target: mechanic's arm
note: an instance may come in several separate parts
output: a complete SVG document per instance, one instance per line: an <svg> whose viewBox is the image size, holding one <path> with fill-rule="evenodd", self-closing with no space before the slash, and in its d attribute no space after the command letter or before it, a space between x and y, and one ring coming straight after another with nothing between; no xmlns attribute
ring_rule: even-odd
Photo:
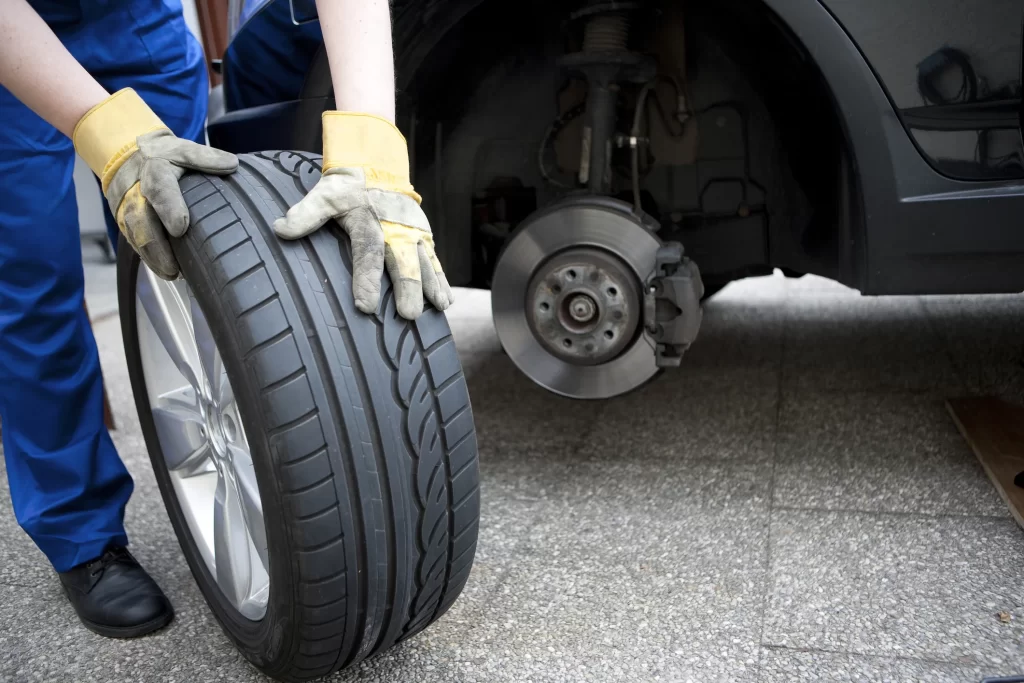
<svg viewBox="0 0 1024 683"><path fill-rule="evenodd" d="M386 265L393 285L397 313L411 320L421 315L425 299L441 311L452 303L452 293L436 255L428 221L420 206L421 199L410 183L408 145L395 125L395 85L389 0L317 0L317 7L331 71L337 110L323 113L324 174L314 189L274 224L276 232L291 240L308 234L334 218L350 237L352 246L354 299L358 310L373 314L379 306L382 271Z"/></svg>
<svg viewBox="0 0 1024 683"><path fill-rule="evenodd" d="M389 0L317 0L318 13L330 65L337 110L361 112L383 117L394 124L395 118L395 78Z"/></svg>
<svg viewBox="0 0 1024 683"><path fill-rule="evenodd" d="M99 178L107 201L129 243L158 275L167 278L175 278L179 271L164 230L178 237L189 227L188 211L177 183L187 168L212 173L230 173L238 166L234 155L176 138L135 92L128 88L111 95L78 63L26 0L4 0L0 17L0 83L31 110L73 140L75 149Z"/></svg>

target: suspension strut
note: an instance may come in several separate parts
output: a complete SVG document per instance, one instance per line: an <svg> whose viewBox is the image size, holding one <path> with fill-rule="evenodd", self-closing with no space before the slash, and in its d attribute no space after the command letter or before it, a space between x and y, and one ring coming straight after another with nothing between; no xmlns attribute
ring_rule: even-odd
<svg viewBox="0 0 1024 683"><path fill-rule="evenodd" d="M581 76L587 81L587 98L582 141L579 180L593 194L608 194L611 188L611 158L616 118L616 97L621 83L647 83L655 77L657 66L653 58L628 50L630 18L641 6L641 2L590 0L570 16L571 20L583 22L583 45L579 52L563 56L559 63L564 69Z"/></svg>

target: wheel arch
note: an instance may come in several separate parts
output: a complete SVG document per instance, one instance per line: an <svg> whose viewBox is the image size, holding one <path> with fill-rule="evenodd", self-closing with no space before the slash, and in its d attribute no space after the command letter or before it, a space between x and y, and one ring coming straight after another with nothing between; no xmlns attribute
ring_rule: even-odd
<svg viewBox="0 0 1024 683"><path fill-rule="evenodd" d="M755 3L727 0L715 3L688 3L687 11L704 12L710 8L731 20L727 25L766 19L759 28L771 27L770 33L795 56L814 95L828 104L828 111L841 135L837 209L831 229L839 251L831 264L814 255L793 269L827 275L859 289L870 289L868 261L869 224L886 224L897 219L899 196L922 193L935 174L928 168L899 121L898 116L872 68L841 24L818 0L759 0ZM426 89L443 72L424 71L437 60L430 59L455 35L454 30L480 9L497 4L495 0L436 0L425 5L409 3L395 8L396 84L400 101ZM321 49L308 74L302 100L324 101L331 91L325 53ZM314 126L304 125L304 137L317 137ZM784 118L788 113L770 105L773 116Z"/></svg>
<svg viewBox="0 0 1024 683"><path fill-rule="evenodd" d="M895 180L888 137L896 132L910 144L878 79L846 31L819 0L722 0L712 3L688 4L688 11L717 15L704 25L718 28L723 43L740 43L749 51L749 40L761 40L764 48L757 59L739 60L757 87L777 128L802 189L820 204L834 207L834 211L815 232L810 230L788 249L784 246L788 237L772 230L770 255L774 265L833 278L858 289L865 288L868 271L867 257L868 217L875 215L884 198L894 197ZM818 184L823 160L833 162L834 175L831 189ZM814 253L813 243L826 241L836 249L826 254ZM887 115L899 130L886 126Z"/></svg>

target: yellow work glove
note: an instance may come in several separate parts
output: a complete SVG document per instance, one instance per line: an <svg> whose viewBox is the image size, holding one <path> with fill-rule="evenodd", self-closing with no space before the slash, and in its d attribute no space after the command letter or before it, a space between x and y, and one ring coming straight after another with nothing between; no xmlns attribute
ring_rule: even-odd
<svg viewBox="0 0 1024 683"><path fill-rule="evenodd" d="M334 218L352 241L353 291L356 308L366 313L374 313L378 307L383 269L386 264L394 288L397 313L407 319L415 319L422 313L424 297L439 310L445 310L453 301L452 293L436 255L429 223L420 205L421 199L410 183L407 142L397 128L386 119L363 113L328 111L323 114L323 175L314 188L274 224L275 232L284 239L297 239L314 231Z"/></svg>
<svg viewBox="0 0 1024 683"><path fill-rule="evenodd" d="M119 227L128 242L155 274L165 279L175 279L180 271L165 232L175 237L181 237L189 227L189 213L178 183L187 169L221 175L236 171L238 163L235 155L176 137L132 89L122 89L87 112L77 124L72 135L75 149L100 180L102 190Z"/></svg>

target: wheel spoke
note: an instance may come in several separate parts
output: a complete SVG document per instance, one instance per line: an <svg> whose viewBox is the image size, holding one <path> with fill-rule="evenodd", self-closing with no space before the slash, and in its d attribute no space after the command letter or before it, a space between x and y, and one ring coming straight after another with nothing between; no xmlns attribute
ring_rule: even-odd
<svg viewBox="0 0 1024 683"><path fill-rule="evenodd" d="M238 424L241 425L239 412L235 407L235 398L232 387L226 376L223 376L220 386L219 393L216 399L219 407L222 412L230 412L234 418L238 419Z"/></svg>
<svg viewBox="0 0 1024 683"><path fill-rule="evenodd" d="M138 281L137 294L153 328L172 362L188 383L199 393L200 387L195 368L198 364L198 354L193 342L189 309L185 306L177 285L161 279L150 271L148 267L140 266L140 273L145 273Z"/></svg>
<svg viewBox="0 0 1024 683"><path fill-rule="evenodd" d="M203 419L196 407L174 398L163 398L152 409L155 427L163 455L169 469L178 472L183 478L206 471L211 463L212 449L203 427Z"/></svg>
<svg viewBox="0 0 1024 683"><path fill-rule="evenodd" d="M218 480L214 498L214 536L215 568L218 584L235 606L239 608L249 596L252 578L252 569L249 554L249 540L240 499L235 483L230 480L222 468L218 473Z"/></svg>
<svg viewBox="0 0 1024 683"><path fill-rule="evenodd" d="M223 364L209 325L194 296L190 293L190 313L196 346L198 351L199 359L208 389L207 395L213 398L219 405L223 405L221 398L224 391L224 387L230 384L225 380Z"/></svg>
<svg viewBox="0 0 1024 683"><path fill-rule="evenodd" d="M269 571L269 565L267 551L267 543L261 499L253 466L249 454L232 445L232 466L241 499L242 509L250 536L265 570Z"/></svg>
<svg viewBox="0 0 1024 683"><path fill-rule="evenodd" d="M213 331L221 321L206 319L190 286L182 279L167 281L156 276L143 264L138 269L134 312L139 323L138 339L148 401L161 454L191 536L206 567L227 599L244 618L259 619L265 615L269 592L269 562L264 515L249 448L236 400Z"/></svg>

